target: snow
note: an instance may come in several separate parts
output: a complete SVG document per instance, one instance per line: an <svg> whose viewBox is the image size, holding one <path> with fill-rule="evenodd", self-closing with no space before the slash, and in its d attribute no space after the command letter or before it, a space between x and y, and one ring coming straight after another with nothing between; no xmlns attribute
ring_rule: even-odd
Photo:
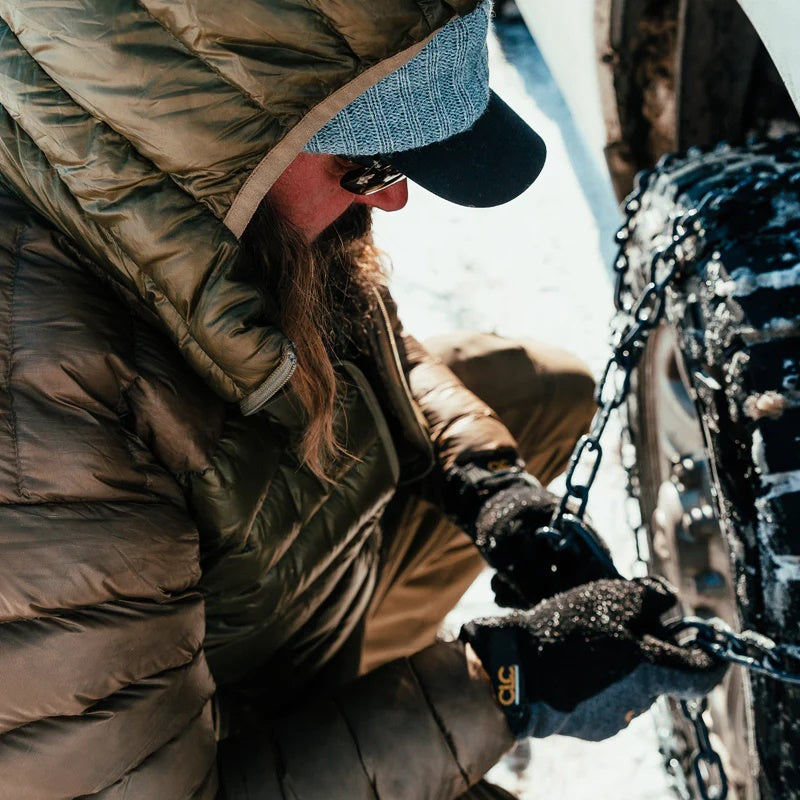
<svg viewBox="0 0 800 800"><path fill-rule="evenodd" d="M392 286L406 327L420 338L459 328L486 330L509 336L523 335L555 342L579 354L599 376L608 355L608 321L612 312L610 265L613 259L613 233L621 219L598 153L588 151L536 47L521 23L497 25L501 43L491 42L492 86L545 138L549 153L544 171L533 187L512 203L495 209L476 210L453 206L412 185L407 209L390 214L376 213L376 240L393 258ZM499 764L489 776L525 800L671 800L650 716L645 714L614 738L598 744L557 737L533 741L530 764L523 751ZM610 544L619 568L629 574L635 547L624 519L623 473L617 450L619 428L613 421L605 435L605 457L587 510ZM447 620L455 631L464 620L494 612L488 572L479 578Z"/></svg>
<svg viewBox="0 0 800 800"><path fill-rule="evenodd" d="M731 296L738 297L748 296L758 290L766 288L774 290L779 290L798 285L800 281L800 263L790 268L757 274L747 268L739 268L731 271L729 284L733 285L729 291Z"/></svg>

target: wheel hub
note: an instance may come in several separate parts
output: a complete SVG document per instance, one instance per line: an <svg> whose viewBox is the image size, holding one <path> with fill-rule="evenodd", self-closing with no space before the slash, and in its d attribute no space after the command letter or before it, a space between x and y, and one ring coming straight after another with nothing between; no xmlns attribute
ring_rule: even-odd
<svg viewBox="0 0 800 800"><path fill-rule="evenodd" d="M701 617L719 616L734 628L739 628L737 609L728 551L713 504L713 483L701 428L691 397L690 385L674 335L668 327L661 326L651 342L646 367L648 393L642 398L648 435L642 438L649 443L650 504L648 509L653 560L651 570L665 577L678 588L682 614ZM730 785L729 800L757 800L758 790L749 769L752 757L749 751L748 699L740 670L730 670L723 682L709 697L709 706L704 715L715 748L720 754ZM674 774L676 761L680 763L685 774L689 774L692 734L677 709L673 708L672 714L662 714L659 723L665 758ZM686 792L676 783L676 790L681 797Z"/></svg>

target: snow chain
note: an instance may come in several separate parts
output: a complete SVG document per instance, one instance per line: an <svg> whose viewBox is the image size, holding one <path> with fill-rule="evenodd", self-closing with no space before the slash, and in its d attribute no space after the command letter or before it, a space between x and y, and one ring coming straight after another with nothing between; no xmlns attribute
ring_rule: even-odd
<svg viewBox="0 0 800 800"><path fill-rule="evenodd" d="M566 475L566 492L549 526L540 532L561 535L561 546L567 546L580 529L570 521L583 518L588 498L602 459L601 437L613 412L623 408L629 394L632 376L640 361L651 331L658 326L665 312L667 288L679 273L688 252L694 259L710 248L699 216L710 203L717 209L734 193L720 197L709 193L699 205L674 222L669 242L651 258L647 285L636 298L628 279L629 264L626 249L643 196L656 169L639 173L636 189L624 205L626 220L615 235L619 250L614 266L616 277L614 296L616 312L611 322L613 351L596 389L595 397L598 407L588 433L579 440L571 457ZM717 658L780 681L800 685L800 647L777 644L767 637L752 631L736 633L721 619L683 618L672 626L675 636L691 630L693 637L682 643L696 645ZM720 756L713 748L703 714L707 706L707 697L700 700L681 702L682 711L694 729L696 740L693 768L702 800L725 800L728 792L728 781ZM628 501L625 510L635 538L637 557L634 571L645 575L649 567L649 547L645 544L646 530L638 505L638 490L635 479L635 445L630 427L625 419L622 431L622 459L627 477ZM760 188L782 177L778 174L772 178L756 177L746 179L737 189ZM691 800L686 780L682 794ZM669 762L666 769L674 774L677 766ZM580 469L587 476L581 481L576 476Z"/></svg>

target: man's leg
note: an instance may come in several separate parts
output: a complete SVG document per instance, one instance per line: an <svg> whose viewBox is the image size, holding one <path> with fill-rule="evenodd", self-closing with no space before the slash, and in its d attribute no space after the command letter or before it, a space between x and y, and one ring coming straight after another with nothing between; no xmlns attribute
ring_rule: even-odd
<svg viewBox="0 0 800 800"><path fill-rule="evenodd" d="M594 397L594 380L587 366L576 356L558 347L528 339L507 339L491 334L460 332L436 337L425 343L430 352L447 364L466 386L493 409L515 437L529 472L545 486L564 470L577 439L585 433L596 408Z"/></svg>
<svg viewBox="0 0 800 800"><path fill-rule="evenodd" d="M563 470L577 438L586 431L595 407L593 396L594 382L585 364L564 350L537 342L504 339L495 335L462 332L439 337L425 343L432 354L442 359L472 391L492 407L514 435L529 471L546 484ZM385 562L367 619L361 669L363 673L395 658L414 653L433 642L443 620L485 565L470 539L434 507L410 492L400 492L392 501L382 521L388 544Z"/></svg>

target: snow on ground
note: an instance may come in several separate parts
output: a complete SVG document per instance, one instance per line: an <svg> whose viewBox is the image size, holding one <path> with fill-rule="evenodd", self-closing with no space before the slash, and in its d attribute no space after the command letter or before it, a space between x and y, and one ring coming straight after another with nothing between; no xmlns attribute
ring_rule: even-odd
<svg viewBox="0 0 800 800"><path fill-rule="evenodd" d="M392 257L394 268L392 284L406 327L420 338L458 328L489 330L508 336L525 335L557 343L581 355L598 376L608 355L608 323L612 310L609 266L613 254L612 237L620 217L597 155L587 151L533 41L521 23L498 24L499 40L491 48L493 86L544 138L550 151L545 169L533 187L511 204L494 209L478 210L455 207L411 185L409 205L401 213L376 213L376 240ZM529 765L523 751L499 764L490 776L526 800L672 800L661 767L652 720L646 714L613 739L595 744L559 737L533 741ZM616 447L618 429L614 423L606 433L604 460L589 507L590 516L611 545L619 568L628 573L634 550L623 516L622 474ZM455 629L468 618L494 612L488 574L481 576L447 621Z"/></svg>

